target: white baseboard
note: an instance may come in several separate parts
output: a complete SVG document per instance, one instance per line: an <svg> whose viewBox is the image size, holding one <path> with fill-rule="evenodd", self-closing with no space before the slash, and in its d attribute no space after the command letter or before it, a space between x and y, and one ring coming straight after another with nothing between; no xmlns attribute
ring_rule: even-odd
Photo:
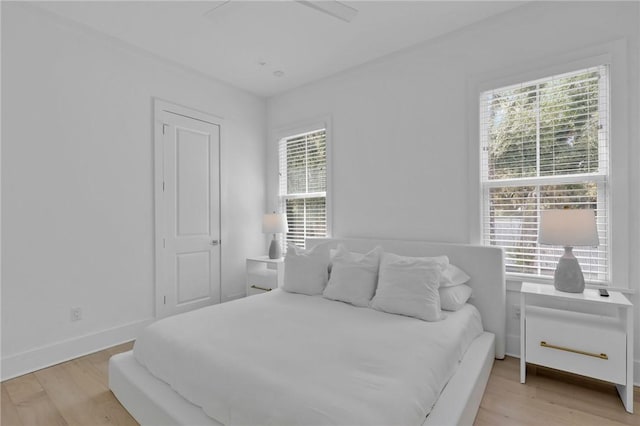
<svg viewBox="0 0 640 426"><path fill-rule="evenodd" d="M507 334L506 339L506 354L513 357L519 358L520 354L520 335Z"/></svg>
<svg viewBox="0 0 640 426"><path fill-rule="evenodd" d="M1 364L2 368L0 375L2 381L6 380L66 361L135 339L142 328L154 320L148 319L96 333L67 340L2 358ZM519 358L519 335L507 335L507 355ZM640 360L634 360L634 386L640 386Z"/></svg>
<svg viewBox="0 0 640 426"><path fill-rule="evenodd" d="M74 338L4 357L1 362L2 369L0 375L2 381L9 379L60 363L123 343L134 340L142 328L151 323L154 319L147 319L102 331Z"/></svg>
<svg viewBox="0 0 640 426"><path fill-rule="evenodd" d="M230 295L226 295L222 301L222 302L226 302L238 299L243 298L247 296L246 292L242 291L244 292L231 294Z"/></svg>

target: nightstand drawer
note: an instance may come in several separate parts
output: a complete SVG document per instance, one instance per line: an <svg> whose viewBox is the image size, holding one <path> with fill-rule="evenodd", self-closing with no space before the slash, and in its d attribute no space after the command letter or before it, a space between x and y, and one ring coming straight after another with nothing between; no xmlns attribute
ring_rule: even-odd
<svg viewBox="0 0 640 426"><path fill-rule="evenodd" d="M247 296L264 293L277 288L282 285L284 263L282 259L273 259L263 256L264 257L247 258L246 263L246 292Z"/></svg>
<svg viewBox="0 0 640 426"><path fill-rule="evenodd" d="M255 295L257 294L261 294L272 290L272 288L259 286L260 285L250 285L247 290L247 296Z"/></svg>
<svg viewBox="0 0 640 426"><path fill-rule="evenodd" d="M614 318L548 308L529 306L526 313L526 362L532 363L620 384L626 383L626 334L622 325Z"/></svg>
<svg viewBox="0 0 640 426"><path fill-rule="evenodd" d="M258 270L247 273L247 280L250 286L253 285L257 287L272 289L278 287L278 278L276 270L266 269Z"/></svg>

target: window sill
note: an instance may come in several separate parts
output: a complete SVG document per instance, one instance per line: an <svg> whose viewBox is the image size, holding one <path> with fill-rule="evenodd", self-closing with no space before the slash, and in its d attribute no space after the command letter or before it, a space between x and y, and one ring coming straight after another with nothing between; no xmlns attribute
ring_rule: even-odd
<svg viewBox="0 0 640 426"><path fill-rule="evenodd" d="M517 274L512 274L506 273L506 290L519 293L520 291L522 282L530 282L548 285L553 285L553 280L539 277L528 277ZM624 294L632 295L636 293L636 290L624 287L617 287L609 285L603 283L599 284L590 283L586 283L585 288L605 288L609 291L618 291Z"/></svg>

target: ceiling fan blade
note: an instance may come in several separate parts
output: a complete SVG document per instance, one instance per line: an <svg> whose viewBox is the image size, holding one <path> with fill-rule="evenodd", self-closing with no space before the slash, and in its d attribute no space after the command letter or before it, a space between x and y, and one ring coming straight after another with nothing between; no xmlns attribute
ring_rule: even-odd
<svg viewBox="0 0 640 426"><path fill-rule="evenodd" d="M306 0L294 0L300 4L322 12L346 22L350 22L355 18L359 11L338 1L334 0L324 0L320 1Z"/></svg>
<svg viewBox="0 0 640 426"><path fill-rule="evenodd" d="M212 17L214 12L218 10L221 7L229 3L232 0L218 0L210 2L210 5L214 7L211 8L206 12L204 14L205 17Z"/></svg>

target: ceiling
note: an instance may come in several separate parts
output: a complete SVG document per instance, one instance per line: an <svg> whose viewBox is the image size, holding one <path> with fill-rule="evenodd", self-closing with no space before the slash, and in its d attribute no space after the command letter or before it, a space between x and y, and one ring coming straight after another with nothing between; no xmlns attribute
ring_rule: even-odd
<svg viewBox="0 0 640 426"><path fill-rule="evenodd" d="M339 72L422 42L521 5L519 1L344 1L343 4L358 11L350 23L297 1L254 1L232 0L203 2L180 1L103 1L38 2L38 6L176 63L260 96L271 96Z"/></svg>

